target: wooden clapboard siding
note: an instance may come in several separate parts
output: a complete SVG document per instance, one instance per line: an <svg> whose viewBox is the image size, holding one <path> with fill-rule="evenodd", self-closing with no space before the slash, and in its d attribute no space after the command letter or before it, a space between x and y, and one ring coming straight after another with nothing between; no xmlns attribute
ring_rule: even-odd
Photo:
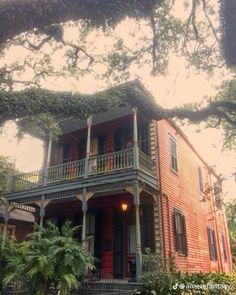
<svg viewBox="0 0 236 295"><path fill-rule="evenodd" d="M193 272L201 270L206 272L211 271L230 270L230 263L224 263L224 267L222 270L221 262L219 257L222 257L221 245L217 243L218 261L210 261L207 236L207 225L210 225L218 235L221 230L227 237L227 232L225 222L222 218L213 213L212 193L209 189L211 185L209 179L207 165L200 157L181 133L172 123L166 120L156 121L158 141L158 147L160 162L159 164L161 173L160 178L163 196L162 201L162 221L164 224L163 234L165 251L166 255L170 254L175 256L176 265L180 270ZM174 208L178 208L185 215L186 221L187 240L188 246L188 256L180 256L176 250L175 237L173 223L173 214ZM176 139L177 146L178 172L172 172L170 164L169 141L170 134ZM200 193L197 170L197 166L201 167L202 172L204 189L208 189L208 193L204 195Z"/></svg>

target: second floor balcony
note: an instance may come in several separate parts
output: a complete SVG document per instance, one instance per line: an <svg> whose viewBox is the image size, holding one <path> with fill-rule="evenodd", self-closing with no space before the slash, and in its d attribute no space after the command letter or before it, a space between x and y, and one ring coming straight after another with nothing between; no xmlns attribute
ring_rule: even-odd
<svg viewBox="0 0 236 295"><path fill-rule="evenodd" d="M75 180L82 181L86 178L87 179L99 175L103 175L105 176L122 172L137 169L150 176L154 177L154 161L139 149L138 152L138 163L135 163L135 148L130 148L116 152L108 153L83 159L47 167L36 171L25 173L20 173L12 177L9 189L10 193L20 192L39 188L44 186L54 185Z"/></svg>

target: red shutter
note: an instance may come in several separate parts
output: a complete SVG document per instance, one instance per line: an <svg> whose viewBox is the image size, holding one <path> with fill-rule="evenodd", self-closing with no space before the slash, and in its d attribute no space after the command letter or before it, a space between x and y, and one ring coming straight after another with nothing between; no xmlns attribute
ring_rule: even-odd
<svg viewBox="0 0 236 295"><path fill-rule="evenodd" d="M179 251L179 245L180 247L179 241L178 226L178 220L177 222L178 217L178 213L175 209L173 217L174 229L175 236L176 246L176 251Z"/></svg>
<svg viewBox="0 0 236 295"><path fill-rule="evenodd" d="M214 260L217 260L217 251L216 244L215 233L212 229L213 239L213 246Z"/></svg>
<svg viewBox="0 0 236 295"><path fill-rule="evenodd" d="M210 259L213 260L212 254L211 241L211 230L208 226L207 229L208 243L209 249Z"/></svg>
<svg viewBox="0 0 236 295"><path fill-rule="evenodd" d="M182 213L181 218L182 218L183 232L183 242L184 250L183 248L184 252L183 250L184 253L183 254L187 255L188 253L187 238L186 224L186 220L184 215Z"/></svg>

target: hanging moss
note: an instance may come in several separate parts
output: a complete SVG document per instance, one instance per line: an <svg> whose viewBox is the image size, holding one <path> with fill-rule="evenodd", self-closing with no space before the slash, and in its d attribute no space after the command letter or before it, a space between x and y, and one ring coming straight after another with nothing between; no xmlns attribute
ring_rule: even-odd
<svg viewBox="0 0 236 295"><path fill-rule="evenodd" d="M0 92L0 125L9 120L17 120L24 130L30 130L40 134L38 129L42 130L43 134L47 134L52 130L58 133L58 127L62 120L84 120L90 115L94 115L105 112L114 107L128 104L132 107L137 107L140 112L151 119L159 120L165 118L169 119L171 118L186 119L193 123L198 123L202 121L207 121L212 126L217 126L221 125L227 133L225 134L227 142L232 142L235 137L234 132L236 124L235 116L236 108L236 103L235 99L230 99L227 91L222 93L216 100L210 101L208 105L201 108L198 104L188 105L181 107L170 109L165 109L158 105L154 98L151 95L142 85L138 80L125 83L109 89L90 95L78 93L64 92L57 92L41 89L30 89L22 91L11 92L11 91ZM227 89L230 91L234 90L234 80Z"/></svg>
<svg viewBox="0 0 236 295"><path fill-rule="evenodd" d="M54 133L60 133L59 127L62 120L84 120L90 115L94 115L105 112L114 107L127 104L138 107L142 112L150 116L155 116L151 111L156 109L156 104L151 96L137 80L131 82L125 83L109 89L91 95L78 93L64 92L58 92L42 89L29 89L21 91L6 91L0 92L0 122L2 124L9 120L17 120L20 129L20 133L26 131L31 134L38 137L43 137L51 131Z"/></svg>
<svg viewBox="0 0 236 295"><path fill-rule="evenodd" d="M142 108L143 111L150 111L149 105L154 103L154 101L145 89L141 85L138 81L135 81L126 83L92 95L78 93L64 92L57 92L41 89L30 89L22 91L4 91L0 92L0 116L1 124L8 120L13 120L35 115L46 113L49 113L56 118L65 118L69 117L79 119L85 119L91 114L96 114L107 111L113 107L117 106L123 103L127 103Z"/></svg>

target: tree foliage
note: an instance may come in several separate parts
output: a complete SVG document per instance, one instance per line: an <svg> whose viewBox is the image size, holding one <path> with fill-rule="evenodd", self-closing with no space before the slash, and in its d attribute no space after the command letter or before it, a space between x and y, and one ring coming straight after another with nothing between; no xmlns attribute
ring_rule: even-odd
<svg viewBox="0 0 236 295"><path fill-rule="evenodd" d="M115 92L117 98L112 95L105 95L106 99L100 95L86 96L79 93L57 92L46 90L27 89L20 92L15 90L33 87L50 87L50 82L60 78L80 80L88 75L93 75L95 79L101 79L113 85L130 79L130 73L134 66L137 73L139 68L148 65L153 75L164 75L168 70L168 64L170 55L184 56L187 64L193 66L199 70L204 70L211 74L215 68L221 68L225 65L221 50L221 31L219 21L218 7L209 1L203 0L184 0L181 17L176 13L179 3L175 0L126 1L76 0L56 0L52 1L40 0L4 1L0 2L0 17L1 21L0 36L2 63L0 71L0 103L1 107L0 120L0 125L10 119L17 120L22 127L37 126L37 130L40 125L57 127L59 116L63 121L74 117L76 112L78 117L83 119L89 114L107 110L111 107L120 103L122 91ZM177 109L167 110L154 104L154 108L145 106L151 118L174 118L187 119L194 123L207 119L209 126L223 127L228 147L234 145L235 109L235 101L233 97L229 101L226 90L221 96L209 100L207 105L203 107L196 105L185 106ZM118 29L121 22L127 18L134 19L134 28L124 37ZM9 56L14 48L23 52L24 57L9 63ZM131 95L132 105L143 106L136 96ZM100 43L95 40L108 40L107 48L101 48ZM68 32L74 29L75 38L68 37ZM122 101L130 100L126 94ZM56 61L53 57L59 58L60 62Z"/></svg>
<svg viewBox="0 0 236 295"><path fill-rule="evenodd" d="M234 202L228 202L226 205L226 213L228 225L230 241L231 249L232 256L234 265L234 269L236 269L236 201L232 201Z"/></svg>
<svg viewBox="0 0 236 295"><path fill-rule="evenodd" d="M2 32L0 28L0 41L3 45L2 55L4 56L16 45L18 50L24 49L25 59L18 60L11 64L3 61L0 76L2 87L13 89L16 85L25 86L41 86L42 81L49 77L58 77L62 75L79 79L84 75L93 74L95 78L106 79L114 83L122 82L130 77L130 70L133 65L149 65L152 75L164 74L168 69L168 64L170 55L184 56L188 65L193 65L198 69L203 69L210 73L215 69L224 65L220 49L220 33L219 24L216 20L218 16L217 8L204 0L186 0L182 6L183 12L179 17L176 13L179 4L176 0L125 1L107 1L95 0L89 1L60 0L54 1L36 0L32 1L24 0L19 5L17 1L1 1L0 17L3 21ZM128 17L136 19L128 35L125 39L123 35L117 28L122 21ZM114 44L99 51L100 45L106 38ZM31 79L24 79L21 74L31 70ZM72 40L68 36L68 31L73 28L76 37ZM59 64L52 56L58 57L58 53L62 56ZM98 66L104 67L104 71L98 74ZM96 44L95 38L103 41ZM23 16L25 21L21 22Z"/></svg>
<svg viewBox="0 0 236 295"><path fill-rule="evenodd" d="M0 207L1 205L1 200L3 197L3 196L7 189L8 181L9 178L13 171L13 165L9 158L5 157L1 155L0 156Z"/></svg>

